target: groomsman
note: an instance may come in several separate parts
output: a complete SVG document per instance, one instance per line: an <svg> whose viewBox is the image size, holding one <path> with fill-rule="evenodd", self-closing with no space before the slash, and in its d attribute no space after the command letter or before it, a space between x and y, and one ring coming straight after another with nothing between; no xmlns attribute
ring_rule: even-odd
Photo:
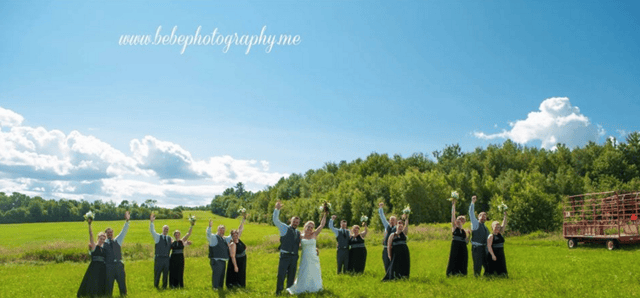
<svg viewBox="0 0 640 298"><path fill-rule="evenodd" d="M226 263L229 258L229 250L228 243L225 238L224 235L226 229L224 225L218 225L217 234L211 234L212 225L212 221L210 218L208 229L207 227L206 233L209 244L209 252L210 264L212 271L212 286L214 290L221 289L223 288L226 269Z"/></svg>
<svg viewBox="0 0 640 298"><path fill-rule="evenodd" d="M161 274L162 276L162 288L167 289L167 284L170 265L170 253L172 238L168 236L169 228L168 224L163 226L162 235L156 233L154 226L155 214L151 214L150 219L150 231L155 243L154 273L154 287L159 288L159 282Z"/></svg>
<svg viewBox="0 0 640 298"><path fill-rule="evenodd" d="M297 229L300 222L300 218L296 216L292 217L290 221L290 225L286 225L279 220L280 209L282 206L280 201L276 202L274 213L272 217L273 224L278 228L280 236L280 244L279 248L280 252L278 269L276 295L280 295L284 287L285 276L287 279L287 289L293 286L296 275L298 256L298 252L301 240L300 232Z"/></svg>
<svg viewBox="0 0 640 298"><path fill-rule="evenodd" d="M123 260L122 259L121 246L128 231L130 216L129 211L125 211L125 218L126 221L120 234L114 239L113 236L113 229L109 227L105 231L107 238L103 247L105 251L106 277L106 295L110 297L113 293L114 282L117 281L119 286L120 296L127 296L126 279Z"/></svg>
<svg viewBox="0 0 640 298"><path fill-rule="evenodd" d="M334 221L337 215L333 215L330 220L329 226L336 236L337 244L337 274L345 273L348 271L349 255L349 244L350 232L347 227L347 221L343 219L340 223L340 229L334 228Z"/></svg>
<svg viewBox="0 0 640 298"><path fill-rule="evenodd" d="M481 275L482 267L486 269L487 239L490 233L484 224L487 218L485 212L480 212L477 220L474 210L474 206L477 199L474 195L469 208L469 215L471 223L472 233L471 239L472 247L472 257L474 264L474 276L478 277Z"/></svg>
<svg viewBox="0 0 640 298"><path fill-rule="evenodd" d="M388 254L387 242L390 235L394 234L396 231L396 226L397 220L395 216L391 216L388 222L385 216L383 208L384 203L379 203L379 213L380 219L384 227L385 231L383 238L383 252L382 254L383 258L383 262L385 270L385 274L387 272L390 262Z"/></svg>

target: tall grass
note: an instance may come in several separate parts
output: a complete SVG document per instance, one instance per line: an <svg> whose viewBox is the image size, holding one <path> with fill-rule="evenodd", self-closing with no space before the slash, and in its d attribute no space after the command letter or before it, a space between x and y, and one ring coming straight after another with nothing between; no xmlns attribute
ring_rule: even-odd
<svg viewBox="0 0 640 298"><path fill-rule="evenodd" d="M450 245L450 225L411 225L408 243L411 255L411 277L407 280L392 282L380 282L383 276L381 234L374 232L367 238L368 258L365 273L361 275L336 275L335 240L333 234L327 229L320 234L319 242L324 291L316 294L300 295L304 297L451 297L472 296L495 297L637 297L640 293L640 273L637 269L640 262L640 247L627 245L618 250L608 252L601 244L581 245L576 249L569 250L560 235L540 232L523 236L507 237L505 247L510 279L492 279L468 277L446 278L445 273ZM206 254L206 240L204 233L210 215L201 214L192 237L194 245L186 250L185 289L160 291L153 288L152 241L148 231L148 221L133 222L125 243L127 283L130 297L260 297L272 295L275 291L278 257L277 251L278 239L276 227L248 223L242 238L249 247L247 289L243 290L214 292L211 288L211 271ZM0 264L0 297L74 297L88 263L79 261L31 260L24 255L34 251L60 251L77 249L86 255L86 224L72 223L3 225L0 246L0 252L7 252L14 257ZM172 231L178 226L185 233L188 226L186 220L157 220L156 228L168 223ZM215 217L214 228L222 222L229 229L238 227L239 220ZM20 236L24 242L7 236L7 225L12 232L32 233L33 237ZM109 225L120 231L123 221L100 223L105 227ZM469 260L469 272L472 272L473 261ZM50 236L62 230L55 238Z"/></svg>

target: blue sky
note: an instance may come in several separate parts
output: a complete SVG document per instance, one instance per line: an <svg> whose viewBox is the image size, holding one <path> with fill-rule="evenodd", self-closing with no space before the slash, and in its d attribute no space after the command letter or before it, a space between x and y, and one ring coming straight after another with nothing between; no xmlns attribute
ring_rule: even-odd
<svg viewBox="0 0 640 298"><path fill-rule="evenodd" d="M280 177L322 167L325 162L364 158L372 152L407 155L418 152L427 154L457 142L466 152L511 138L525 145L551 149L558 142L580 147L590 140L601 143L608 135L623 139L626 133L639 130L640 58L640 4L635 2L573 1L531 3L520 1L77 1L0 1L0 146L0 191L52 197L113 200L152 198L167 206L207 204L214 195L241 181L255 191L274 184ZM176 25L178 35L193 35L199 25L204 33L257 35L265 25L267 34L299 35L302 41L296 46L276 46L267 54L264 46L255 45L247 55L245 46L231 46L226 54L220 45L190 45L182 55L180 45L118 45L119 37L129 34L154 35L160 25L165 35Z"/></svg>

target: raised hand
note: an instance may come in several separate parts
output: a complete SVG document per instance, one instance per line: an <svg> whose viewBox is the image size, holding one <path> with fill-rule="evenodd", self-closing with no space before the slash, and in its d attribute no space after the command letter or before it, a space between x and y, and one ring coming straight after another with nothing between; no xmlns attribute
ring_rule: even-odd
<svg viewBox="0 0 640 298"><path fill-rule="evenodd" d="M473 197L472 195L472 203L475 204L475 203L477 199L478 198L474 195Z"/></svg>
<svg viewBox="0 0 640 298"><path fill-rule="evenodd" d="M336 215L332 215L331 218L334 222L337 216Z"/></svg>
<svg viewBox="0 0 640 298"><path fill-rule="evenodd" d="M278 210L280 210L282 206L281 202L282 201L278 200L275 205L275 208Z"/></svg>
<svg viewBox="0 0 640 298"><path fill-rule="evenodd" d="M128 221L130 220L130 215L129 211L126 211L125 214L125 220Z"/></svg>
<svg viewBox="0 0 640 298"><path fill-rule="evenodd" d="M156 217L154 213L151 213L150 217L150 221L153 222L154 222L154 221Z"/></svg>
<svg viewBox="0 0 640 298"><path fill-rule="evenodd" d="M212 219L210 219L209 222L209 226L211 229L212 225Z"/></svg>
<svg viewBox="0 0 640 298"><path fill-rule="evenodd" d="M92 222L92 219L90 218L88 218L87 221L90 226Z"/></svg>
<svg viewBox="0 0 640 298"><path fill-rule="evenodd" d="M379 204L379 208L383 208L384 204L385 203L381 202Z"/></svg>

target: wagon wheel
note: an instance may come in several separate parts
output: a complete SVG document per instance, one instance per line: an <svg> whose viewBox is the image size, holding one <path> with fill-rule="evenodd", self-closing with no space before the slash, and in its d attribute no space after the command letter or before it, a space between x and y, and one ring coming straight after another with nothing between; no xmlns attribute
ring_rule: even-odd
<svg viewBox="0 0 640 298"><path fill-rule="evenodd" d="M578 246L578 242L577 239L573 238L571 238L567 240L567 244L570 249L574 248Z"/></svg>
<svg viewBox="0 0 640 298"><path fill-rule="evenodd" d="M608 240L607 239L606 246L607 244L607 249L610 250L614 250L618 245L617 246L617 241L612 239Z"/></svg>

